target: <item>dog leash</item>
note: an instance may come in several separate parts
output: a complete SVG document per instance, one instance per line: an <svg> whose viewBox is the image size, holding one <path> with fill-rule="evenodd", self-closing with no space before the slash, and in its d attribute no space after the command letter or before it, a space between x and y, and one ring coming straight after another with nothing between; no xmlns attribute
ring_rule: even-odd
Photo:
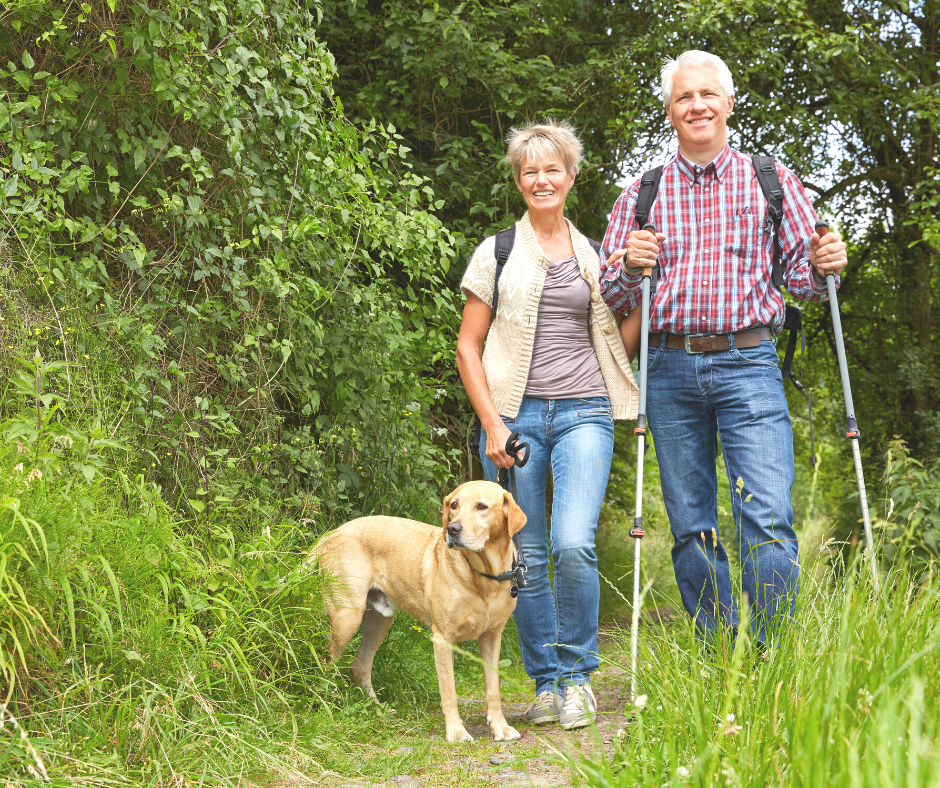
<svg viewBox="0 0 940 788"><path fill-rule="evenodd" d="M502 468L497 469L496 482L513 496L514 501L518 504L515 470L516 466L523 467L527 463L530 453L530 447L528 443L519 443L520 435L519 431L513 431L507 441L505 448L506 453L515 458L515 464L508 469ZM501 581L512 580L510 596L515 599L518 595L518 589L527 587L526 571L527 567L523 551L514 535L512 539L515 550L511 570L496 576L483 574L488 578ZM519 451L524 452L521 459L517 455Z"/></svg>

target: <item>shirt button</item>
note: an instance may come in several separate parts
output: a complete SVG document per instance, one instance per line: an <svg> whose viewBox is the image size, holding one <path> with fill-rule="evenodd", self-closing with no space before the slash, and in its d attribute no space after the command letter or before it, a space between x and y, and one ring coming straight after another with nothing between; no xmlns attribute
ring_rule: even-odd
<svg viewBox="0 0 940 788"><path fill-rule="evenodd" d="M706 280L701 283L706 286L708 285L708 281Z"/></svg>
<svg viewBox="0 0 940 788"><path fill-rule="evenodd" d="M704 190L705 192L709 191L709 187L705 187Z"/></svg>
<svg viewBox="0 0 940 788"><path fill-rule="evenodd" d="M701 319L703 321L707 320L707 317L706 316L702 316Z"/></svg>

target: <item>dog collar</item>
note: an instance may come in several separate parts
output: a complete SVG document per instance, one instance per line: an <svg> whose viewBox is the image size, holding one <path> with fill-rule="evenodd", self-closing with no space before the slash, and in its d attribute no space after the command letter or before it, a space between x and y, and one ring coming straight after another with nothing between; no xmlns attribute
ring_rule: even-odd
<svg viewBox="0 0 940 788"><path fill-rule="evenodd" d="M517 555L514 550L512 565L510 570L499 575L494 575L479 571L470 563L468 558L464 555L465 560L472 570L483 577L499 582L512 581L510 592L511 598L516 598L518 594L518 588L524 588L528 584L525 575L527 568L526 563L518 561Z"/></svg>

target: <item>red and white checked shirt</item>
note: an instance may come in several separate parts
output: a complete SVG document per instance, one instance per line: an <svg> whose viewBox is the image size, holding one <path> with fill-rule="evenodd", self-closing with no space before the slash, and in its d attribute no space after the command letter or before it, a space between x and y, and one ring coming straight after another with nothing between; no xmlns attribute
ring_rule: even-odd
<svg viewBox="0 0 940 788"><path fill-rule="evenodd" d="M765 324L779 331L784 319L784 297L772 283L773 227L750 157L725 146L720 155L705 167L693 164L680 153L664 167L658 193L648 220L667 237L659 246L660 277L650 310L650 332L676 334L724 334ZM780 163L776 164L783 194L783 216L780 231L784 283L789 293L798 300L818 301L827 299L826 284L813 277L807 247L817 216L799 179ZM642 277L627 274L626 265L619 262L607 267L603 262L600 283L604 300L615 311L625 313L640 305ZM635 209L640 183L639 179L621 194L614 206L602 247L601 260L606 261L613 250L624 248L630 232L636 230Z"/></svg>

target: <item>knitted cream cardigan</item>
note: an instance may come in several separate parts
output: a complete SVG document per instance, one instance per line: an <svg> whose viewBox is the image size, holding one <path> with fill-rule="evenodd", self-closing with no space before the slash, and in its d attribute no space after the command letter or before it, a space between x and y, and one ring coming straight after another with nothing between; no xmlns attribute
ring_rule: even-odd
<svg viewBox="0 0 940 788"><path fill-rule="evenodd" d="M498 312L487 333L482 361L489 391L498 412L505 417L515 418L520 408L530 369L540 299L546 274L552 262L539 247L528 213L516 224L516 240L500 278ZM567 220L578 265L591 290L589 321L590 336L611 403L613 418L631 419L636 417L638 408L638 388L612 313L601 298L598 280L601 262L586 238ZM495 273L495 235L484 240L475 251L460 285L465 294L473 294L491 306Z"/></svg>

